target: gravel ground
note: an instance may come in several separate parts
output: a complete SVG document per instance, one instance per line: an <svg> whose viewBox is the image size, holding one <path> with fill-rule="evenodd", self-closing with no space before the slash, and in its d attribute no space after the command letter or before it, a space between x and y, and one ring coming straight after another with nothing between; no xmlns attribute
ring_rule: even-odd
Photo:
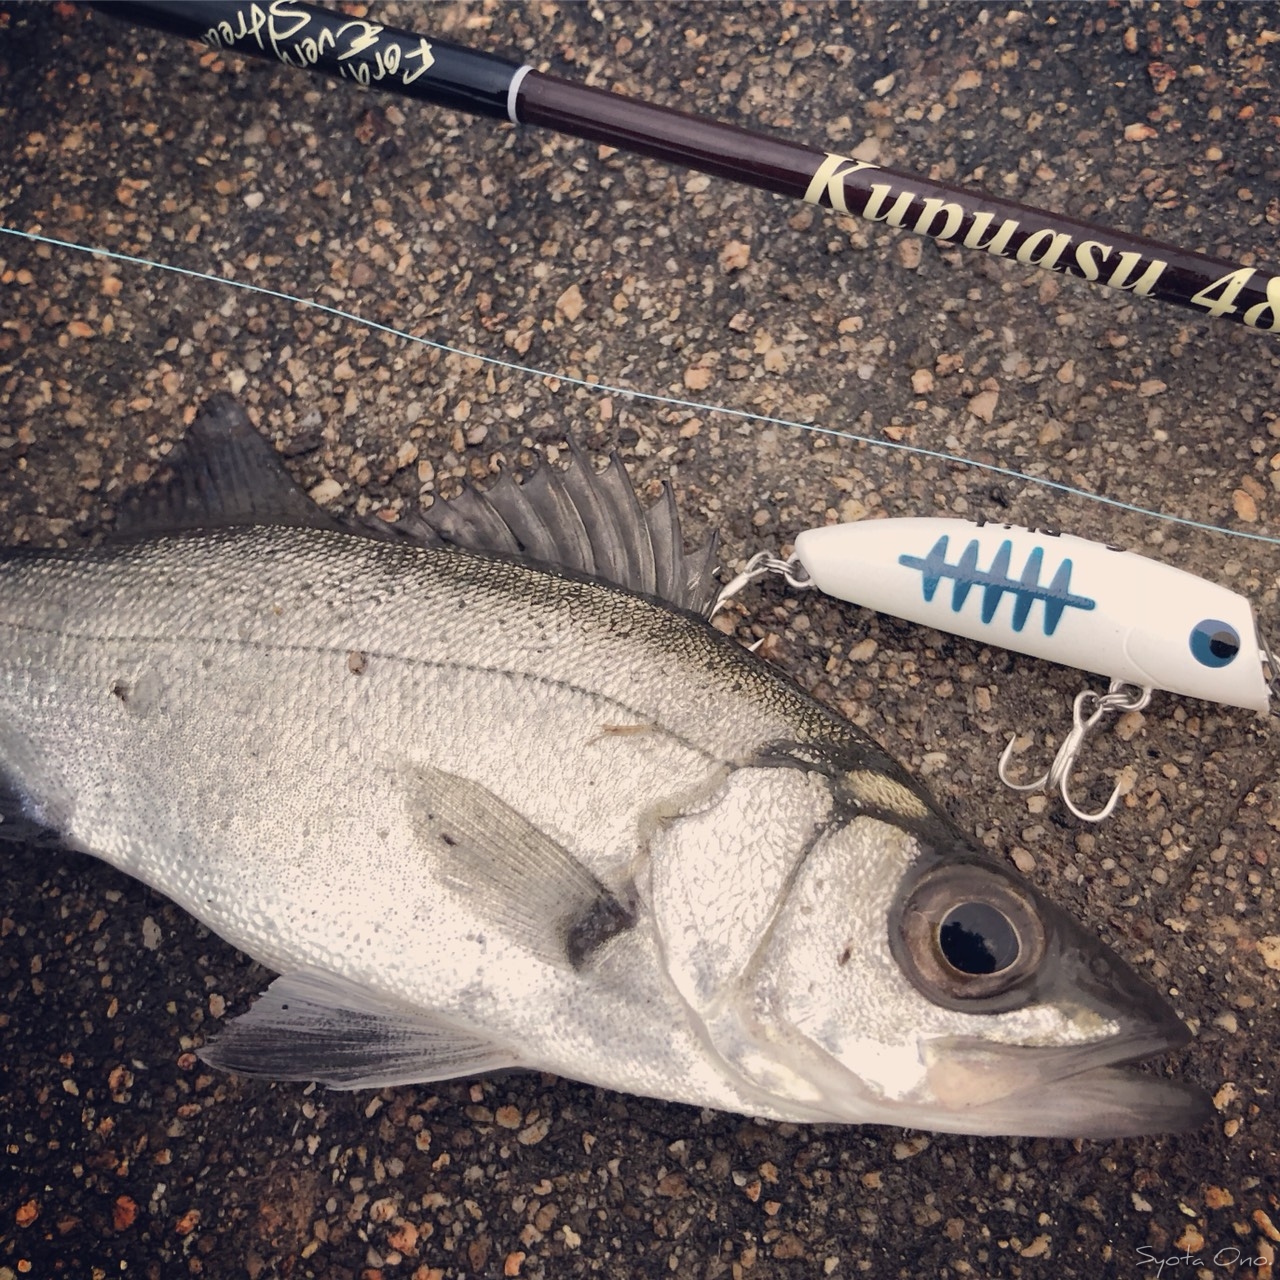
<svg viewBox="0 0 1280 1280"><path fill-rule="evenodd" d="M1164 695L1098 742L1087 762L1103 795L1112 771L1129 768L1133 786L1114 819L1095 829L996 783L994 761L1009 733L1059 734L1081 675L772 585L742 597L738 632L921 773L965 828L1084 918L1166 992L1198 1033L1165 1067L1215 1094L1216 1122L1192 1136L1113 1143L986 1139L752 1122L528 1074L351 1095L206 1071L192 1051L263 988L269 976L153 892L86 857L7 849L0 909L0 1276L288 1277L653 1276L1091 1277L1176 1275L1269 1277L1280 1232L1275 1056L1280 1037L1277 893L1280 740L1262 717ZM1280 533L1280 344L1277 339L532 130L521 132L213 54L70 7L0 5L0 222L283 290L475 352L570 375L962 453L1238 531ZM107 526L123 492L147 477L206 394L230 388L283 446L300 480L333 509L396 513L574 434L598 451L617 444L646 485L670 477L692 530L719 528L728 565L826 519L943 513L1047 524L1144 551L1244 591L1274 627L1279 583L1274 546L1176 526L979 471L708 411L633 400L500 368L225 285L0 237L0 534L7 542L75 542ZM1185 2L1155 5L503 5L377 6L373 13L651 99L952 179L1248 263L1280 263L1280 6Z"/></svg>

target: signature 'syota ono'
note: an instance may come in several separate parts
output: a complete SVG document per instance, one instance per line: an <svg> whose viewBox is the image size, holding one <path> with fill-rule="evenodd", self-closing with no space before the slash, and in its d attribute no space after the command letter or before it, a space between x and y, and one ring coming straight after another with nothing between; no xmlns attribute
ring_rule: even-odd
<svg viewBox="0 0 1280 1280"><path fill-rule="evenodd" d="M282 976L203 1053L223 1067L356 1089L529 1066L644 1095L794 1121L890 1123L981 1134L1118 1135L1187 1128L1207 1114L1197 1090L1118 1065L1184 1043L1187 1031L1167 1003L1104 945L1005 866L982 857L920 787L870 739L704 621L715 594L709 549L686 555L671 495L643 511L618 461L598 475L584 459L445 504L384 533L341 525L311 504L234 403L214 402L174 452L169 480L126 512L118 538L87 550L5 550L0 565L0 832L89 852L146 882Z"/></svg>

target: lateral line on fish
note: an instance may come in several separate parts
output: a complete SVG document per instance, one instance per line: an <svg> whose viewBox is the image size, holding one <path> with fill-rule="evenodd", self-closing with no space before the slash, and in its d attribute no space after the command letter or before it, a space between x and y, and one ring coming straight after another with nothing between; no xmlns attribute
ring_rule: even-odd
<svg viewBox="0 0 1280 1280"><path fill-rule="evenodd" d="M0 622L0 630L101 644L145 644L162 647L196 644L250 651L343 658L344 663L351 649L348 645L309 645L285 643L269 643L232 637L200 637L184 636L177 640L171 637L145 634L93 634L73 631L66 627L47 627L6 620ZM642 714L639 710L604 694L594 693L567 680L476 664L435 660L362 647L359 651L367 659L374 658L415 668L504 677L576 694L636 718ZM664 726L651 722L648 727L662 732L685 749L712 764L729 765L734 763L705 750L684 736ZM591 741L598 742L604 735L597 734Z"/></svg>
<svg viewBox="0 0 1280 1280"><path fill-rule="evenodd" d="M793 429L888 451L895 451L971 468L1081 498L1130 513L1213 534L1280 546L1280 537L1226 527L1173 514L1093 492L1083 488L961 455L896 441L880 439L834 428L727 406L669 396L521 364L430 339L309 298L196 269L26 231L0 224L0 233L41 244L159 270L262 295L311 309L445 353L471 359L525 376L548 379L600 393Z"/></svg>

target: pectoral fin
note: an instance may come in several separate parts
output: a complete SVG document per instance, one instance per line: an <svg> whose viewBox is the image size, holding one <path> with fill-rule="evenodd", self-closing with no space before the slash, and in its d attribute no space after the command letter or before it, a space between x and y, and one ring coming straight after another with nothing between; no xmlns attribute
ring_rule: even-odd
<svg viewBox="0 0 1280 1280"><path fill-rule="evenodd" d="M406 789L411 819L422 841L440 858L440 876L484 915L546 962L582 968L602 945L635 924L635 913L571 853L480 783L428 766L414 765L406 767Z"/></svg>
<svg viewBox="0 0 1280 1280"><path fill-rule="evenodd" d="M316 1080L338 1089L374 1088L482 1074L519 1065L514 1051L479 1037L429 1013L402 1010L385 1004L362 988L332 974L306 970L278 977L248 1012L233 1020L199 1055L212 1066L238 1073L293 1080Z"/></svg>

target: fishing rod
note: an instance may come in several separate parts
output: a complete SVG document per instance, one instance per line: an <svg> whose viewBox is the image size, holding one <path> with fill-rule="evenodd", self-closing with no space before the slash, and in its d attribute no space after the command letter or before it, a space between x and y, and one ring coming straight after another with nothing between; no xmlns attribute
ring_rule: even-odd
<svg viewBox="0 0 1280 1280"><path fill-rule="evenodd" d="M675 110L538 72L528 64L293 0L116 0L94 0L93 7L118 18L195 40L218 52L252 55L438 105L519 125L535 125L801 200L808 203L1139 296L1178 304L1267 333L1280 334L1280 276L1053 212Z"/></svg>

